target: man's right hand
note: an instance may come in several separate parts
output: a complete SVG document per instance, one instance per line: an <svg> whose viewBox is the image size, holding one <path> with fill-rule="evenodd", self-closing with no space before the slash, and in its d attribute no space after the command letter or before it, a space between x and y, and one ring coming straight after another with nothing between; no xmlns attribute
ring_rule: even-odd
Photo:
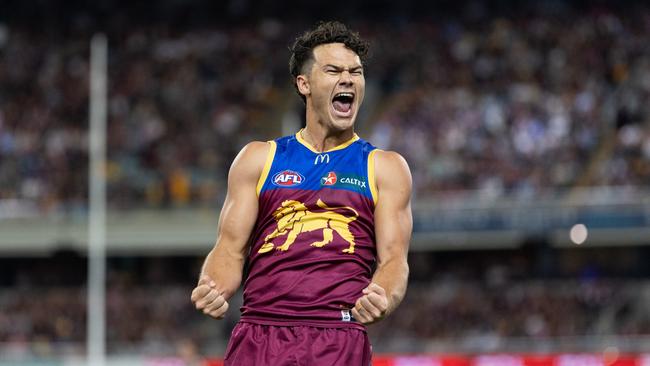
<svg viewBox="0 0 650 366"><path fill-rule="evenodd" d="M203 275L200 279L197 286L192 292L191 297L192 302L195 304L197 310L201 310L205 314L217 319L223 319L229 307L228 303L221 292L217 288L216 283L208 275Z"/></svg>

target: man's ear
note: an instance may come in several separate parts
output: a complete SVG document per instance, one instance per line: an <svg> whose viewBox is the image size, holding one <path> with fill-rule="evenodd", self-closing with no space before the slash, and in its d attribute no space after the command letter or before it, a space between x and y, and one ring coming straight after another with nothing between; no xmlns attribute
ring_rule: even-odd
<svg viewBox="0 0 650 366"><path fill-rule="evenodd" d="M310 94L310 85L306 75L301 74L296 77L296 84L299 91L302 95L306 96Z"/></svg>

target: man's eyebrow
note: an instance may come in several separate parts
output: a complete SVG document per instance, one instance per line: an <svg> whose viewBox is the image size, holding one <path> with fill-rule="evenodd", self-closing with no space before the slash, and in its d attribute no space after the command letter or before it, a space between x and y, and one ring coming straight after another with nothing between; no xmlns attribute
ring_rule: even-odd
<svg viewBox="0 0 650 366"><path fill-rule="evenodd" d="M322 66L324 67L322 68L333 68L336 70L343 70L346 68L337 65L331 64L326 64ZM364 69L362 65L358 65L349 68L349 71L355 71L360 69Z"/></svg>

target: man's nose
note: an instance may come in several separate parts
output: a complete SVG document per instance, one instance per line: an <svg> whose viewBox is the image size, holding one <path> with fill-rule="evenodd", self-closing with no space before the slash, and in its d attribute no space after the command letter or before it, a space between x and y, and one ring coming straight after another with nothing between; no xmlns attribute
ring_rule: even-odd
<svg viewBox="0 0 650 366"><path fill-rule="evenodd" d="M349 71L347 70L343 70L340 75L339 84L344 85L348 85L348 86L353 84L353 80Z"/></svg>

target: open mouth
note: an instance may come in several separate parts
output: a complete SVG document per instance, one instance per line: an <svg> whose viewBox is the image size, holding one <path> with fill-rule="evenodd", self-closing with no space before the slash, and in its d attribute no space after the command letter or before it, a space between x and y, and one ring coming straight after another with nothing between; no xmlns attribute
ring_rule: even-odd
<svg viewBox="0 0 650 366"><path fill-rule="evenodd" d="M339 114L343 116L349 116L352 111L352 105L355 97L354 93L348 92L341 92L336 94L335 94L332 100L332 105L334 110Z"/></svg>

